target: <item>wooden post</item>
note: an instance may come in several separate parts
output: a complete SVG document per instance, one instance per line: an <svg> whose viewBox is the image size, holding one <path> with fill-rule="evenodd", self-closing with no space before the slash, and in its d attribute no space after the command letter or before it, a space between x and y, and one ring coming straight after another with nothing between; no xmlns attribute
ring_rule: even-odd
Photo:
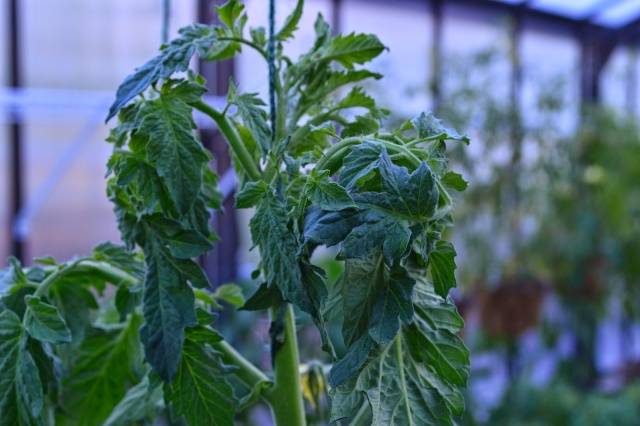
<svg viewBox="0 0 640 426"><path fill-rule="evenodd" d="M431 0L432 34L431 57L431 66L430 91L432 98L432 110L437 114L441 107L442 101L442 56L443 12L443 4L442 0Z"/></svg>
<svg viewBox="0 0 640 426"><path fill-rule="evenodd" d="M8 231L11 254L23 262L25 255L25 242L16 234L15 229L16 220L23 205L23 189L24 181L22 145L22 128L19 113L10 118L9 131L9 154L8 158L9 182L9 221ZM8 0L8 13L9 27L8 41L10 85L13 88L19 88L21 83L20 38L20 13L18 0Z"/></svg>
<svg viewBox="0 0 640 426"><path fill-rule="evenodd" d="M203 265L214 287L236 280L238 268L237 254L239 237L236 211L233 204L233 197L228 197L223 204L223 211L215 215L214 226L220 238L212 251L202 259ZM233 59L225 61L213 62L200 61L199 65L200 71L207 81L207 87L211 95L226 95L230 79L235 73L235 64ZM227 145L218 130L201 130L201 138L205 146L214 153L216 172L221 176L232 167ZM219 0L198 0L198 21L207 24L214 23L214 6L224 2Z"/></svg>

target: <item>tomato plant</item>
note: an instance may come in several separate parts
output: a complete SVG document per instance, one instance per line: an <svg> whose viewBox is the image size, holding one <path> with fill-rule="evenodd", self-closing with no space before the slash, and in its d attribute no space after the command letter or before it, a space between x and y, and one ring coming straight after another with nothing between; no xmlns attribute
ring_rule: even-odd
<svg viewBox="0 0 640 426"><path fill-rule="evenodd" d="M362 67L386 49L376 36L365 34L332 35L321 15L315 22L315 41L309 51L294 61L282 49L295 32L304 8L300 0L279 31L253 28L245 35L247 19L242 3L232 0L217 8L221 26L193 25L185 28L153 58L127 77L119 88L108 118L119 117L108 139L114 149L108 164L108 189L125 247L103 243L90 255L59 264L51 258L39 259L39 266L23 269L15 260L2 278L9 288L2 296L0 363L0 425L28 424L132 424L164 416L170 421L198 425L231 425L237 413L259 399L269 405L277 425L306 425L296 333L296 310L313 318L332 364L328 379L332 401L331 420L391 424L450 424L465 408L461 390L465 386L469 369L468 352L457 334L463 323L447 293L455 284L455 249L441 235L452 222L452 202L448 190L467 186L461 176L448 169L445 141L469 141L429 114L423 114L390 132L380 126L387 113L359 86L344 90L349 85L382 76ZM225 287L212 291L206 276L194 259L209 251L217 238L210 227L210 212L220 208L221 199L210 164L212 157L195 135L194 109L212 118L229 145L240 186L235 199L237 208L256 208L250 223L251 237L262 258L254 276L261 284L242 309L270 311L273 372L262 372L225 341L213 325L222 300L238 305L237 288ZM255 49L267 62L271 82L270 110L256 93L242 93L232 83L222 112L203 102L204 80L188 68L194 54L207 61L229 59L243 48ZM337 247L336 256L345 266L338 283L328 287L324 270L311 260L318 246ZM337 323L339 334L327 331Z"/></svg>

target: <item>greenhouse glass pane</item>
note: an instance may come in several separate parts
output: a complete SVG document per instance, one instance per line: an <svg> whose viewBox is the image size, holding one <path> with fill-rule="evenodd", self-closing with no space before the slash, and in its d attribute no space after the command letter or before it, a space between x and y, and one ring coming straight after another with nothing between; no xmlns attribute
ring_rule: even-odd
<svg viewBox="0 0 640 426"><path fill-rule="evenodd" d="M623 0L608 8L596 16L594 20L597 23L608 26L615 27L623 26L629 23L634 19L640 16L640 1L636 0Z"/></svg>
<svg viewBox="0 0 640 426"><path fill-rule="evenodd" d="M573 0L569 1L563 0L535 0L529 3L532 8L533 8L577 19L587 16L594 10L596 10L603 0Z"/></svg>
<svg viewBox="0 0 640 426"><path fill-rule="evenodd" d="M515 4L520 4L524 2L524 0L494 0L502 3Z"/></svg>

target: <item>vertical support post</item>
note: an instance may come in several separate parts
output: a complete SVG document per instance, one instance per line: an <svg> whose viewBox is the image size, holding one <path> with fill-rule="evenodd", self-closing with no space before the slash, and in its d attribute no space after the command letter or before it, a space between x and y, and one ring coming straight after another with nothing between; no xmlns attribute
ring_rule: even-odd
<svg viewBox="0 0 640 426"><path fill-rule="evenodd" d="M202 259L203 266L214 286L233 281L237 278L238 263L237 258L239 236L236 211L231 196L223 202L223 212L215 215L214 226L220 238L212 251ZM200 61L199 66L201 74L205 77L209 93L215 95L223 95L227 92L230 78L234 75L235 69L234 59L212 63ZM220 176L232 167L228 148L219 131L215 130L201 130L201 137L203 144L214 153L215 161L215 169ZM214 6L224 2L220 0L198 0L198 21L207 24L214 23Z"/></svg>
<svg viewBox="0 0 640 426"><path fill-rule="evenodd" d="M605 34L597 34L595 29L587 22L583 24L580 33L581 57L581 100L584 105L600 103L600 85L602 73L616 45L616 40Z"/></svg>
<svg viewBox="0 0 640 426"><path fill-rule="evenodd" d="M168 43L169 39L170 22L171 10L171 0L163 0L162 11L161 39L161 42L164 44Z"/></svg>
<svg viewBox="0 0 640 426"><path fill-rule="evenodd" d="M631 117L635 117L637 110L638 78L638 68L637 64L638 60L638 42L634 40L627 49L629 49L628 56L628 62L626 72L626 98L625 100L627 113Z"/></svg>
<svg viewBox="0 0 640 426"><path fill-rule="evenodd" d="M23 203L23 176L22 131L19 113L10 118L9 133L9 148L8 165L10 186L9 191L9 228L11 254L23 262L25 255L25 243L15 231L15 223ZM20 13L18 0L9 0L8 5L9 32L8 36L9 46L9 62L10 86L17 89L22 85L21 76L20 45Z"/></svg>
<svg viewBox="0 0 640 426"><path fill-rule="evenodd" d="M510 136L512 152L510 168L512 184L512 201L514 209L518 209L520 203L519 170L521 162L523 137L523 127L521 110L522 74L521 45L522 32L524 13L524 5L515 10L511 17L509 40L510 82L509 88L510 112ZM519 223L514 223L514 234L516 242L520 240L519 235Z"/></svg>
<svg viewBox="0 0 640 426"><path fill-rule="evenodd" d="M331 0L331 25L332 31L334 35L340 34L342 31L342 0Z"/></svg>
<svg viewBox="0 0 640 426"><path fill-rule="evenodd" d="M431 0L432 34L431 57L431 75L429 87L432 99L432 110L437 114L441 108L442 100L442 51L443 29L443 0Z"/></svg>

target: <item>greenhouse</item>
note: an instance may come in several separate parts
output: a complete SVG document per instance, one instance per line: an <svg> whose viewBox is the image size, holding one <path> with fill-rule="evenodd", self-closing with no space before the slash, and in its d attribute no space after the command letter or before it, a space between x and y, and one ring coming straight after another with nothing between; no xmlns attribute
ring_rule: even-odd
<svg viewBox="0 0 640 426"><path fill-rule="evenodd" d="M0 5L0 159L0 345L0 426L99 425L375 425L636 426L640 415L640 0L193 0L31 1L7 0Z"/></svg>

